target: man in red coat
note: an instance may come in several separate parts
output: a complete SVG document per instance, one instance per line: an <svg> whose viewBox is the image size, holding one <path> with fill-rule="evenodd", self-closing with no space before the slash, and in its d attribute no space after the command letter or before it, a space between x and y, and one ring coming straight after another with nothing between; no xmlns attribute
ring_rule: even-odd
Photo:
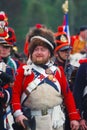
<svg viewBox="0 0 87 130"><path fill-rule="evenodd" d="M63 101L63 99L67 108L70 120L70 125L72 129L73 130L78 130L79 128L79 123L80 117L77 111L76 110L74 99L70 90L68 86L66 78L64 72L64 71L61 67L60 69L54 65L54 64L51 60L55 46L55 42L54 35L52 31L46 28L39 28L35 27L30 29L29 33L29 37L28 39L30 44L29 45L29 58L27 64L20 67L18 69L15 82L13 87L12 106L13 110L13 114L15 118L15 121L22 125L25 129L25 126L23 120L30 120L31 118L31 123L32 125L30 126L32 130L62 130L64 129L65 117L63 111L61 107Z"/></svg>

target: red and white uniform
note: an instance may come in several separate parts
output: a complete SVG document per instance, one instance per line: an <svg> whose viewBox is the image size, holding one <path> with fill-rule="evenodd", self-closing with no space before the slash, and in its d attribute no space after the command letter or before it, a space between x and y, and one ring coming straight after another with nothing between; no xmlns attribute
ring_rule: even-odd
<svg viewBox="0 0 87 130"><path fill-rule="evenodd" d="M13 110L15 118L16 117L19 115L23 114L21 108L22 108L20 96L22 99L22 96L25 91L29 85L35 78L35 76L38 74L36 73L31 69L31 72L28 73L30 74L24 75L25 71L23 66L20 66L17 71L16 79L13 87L12 105ZM53 77L54 77L56 78L52 78L51 81L54 79L58 79L57 80L60 85L60 92L63 96L64 101L68 111L70 120L79 120L80 118L80 117L77 111L76 112L76 108L75 104L74 99L70 90L68 86L64 72L62 68L61 69L61 66L59 70L55 65L54 68L56 68L54 74L53 72ZM45 96L47 97L50 92L51 95L51 89L56 89L51 87L48 91L46 91L47 96ZM50 103L52 99L52 97L50 96L48 97L49 102L48 103ZM34 92L38 90L35 89L35 91L32 91L31 92L29 96L31 97L32 93L34 93L37 94ZM43 92L45 95L45 91L43 91L42 95L42 99L44 99L43 102L45 99L43 98L46 98L43 96ZM35 101L36 105L39 101L39 98L41 103L41 101L40 97L41 98L40 96L37 101L36 103ZM38 86L39 91L40 90L42 89L40 86L40 89L39 88ZM27 66L27 70L29 71L29 69ZM48 77L45 78L48 79L49 75ZM58 91L53 90L56 92ZM32 95L35 96L34 94ZM54 80L53 82L55 82ZM50 104L46 104L48 105ZM56 100L56 97L55 98Z"/></svg>

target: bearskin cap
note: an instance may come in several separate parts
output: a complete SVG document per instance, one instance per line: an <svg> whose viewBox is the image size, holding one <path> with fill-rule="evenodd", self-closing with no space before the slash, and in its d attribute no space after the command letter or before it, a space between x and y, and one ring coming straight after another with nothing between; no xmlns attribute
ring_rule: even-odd
<svg viewBox="0 0 87 130"><path fill-rule="evenodd" d="M54 33L49 29L46 28L48 27L37 25L39 26L36 25L35 27L31 28L30 29L28 35L28 42L30 43L29 46L29 53L32 54L37 45L38 46L39 45L47 47L50 51L52 56L53 54L53 52L55 48L55 40Z"/></svg>

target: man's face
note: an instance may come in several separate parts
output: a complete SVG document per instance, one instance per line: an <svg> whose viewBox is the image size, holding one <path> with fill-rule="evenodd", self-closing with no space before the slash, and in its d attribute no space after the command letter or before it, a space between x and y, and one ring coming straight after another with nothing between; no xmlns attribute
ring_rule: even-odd
<svg viewBox="0 0 87 130"><path fill-rule="evenodd" d="M11 51L11 47L7 46L0 45L0 56L4 58L9 56Z"/></svg>
<svg viewBox="0 0 87 130"><path fill-rule="evenodd" d="M67 60L67 58L69 58L71 52L71 50L67 49L60 51L57 52L56 55L55 55L57 59L61 60L60 57L64 60ZM61 56L59 57L59 56Z"/></svg>
<svg viewBox="0 0 87 130"><path fill-rule="evenodd" d="M34 50L32 54L32 59L33 63L37 64L38 65L42 64L46 64L48 61L50 57L50 52L48 48L41 46L37 46Z"/></svg>

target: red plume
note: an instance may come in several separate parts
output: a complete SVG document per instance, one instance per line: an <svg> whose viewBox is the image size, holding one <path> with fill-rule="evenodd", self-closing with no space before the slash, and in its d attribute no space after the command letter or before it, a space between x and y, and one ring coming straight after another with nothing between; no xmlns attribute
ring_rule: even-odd
<svg viewBox="0 0 87 130"><path fill-rule="evenodd" d="M63 32L63 26L58 26L58 32Z"/></svg>
<svg viewBox="0 0 87 130"><path fill-rule="evenodd" d="M0 21L4 21L4 17L1 13L0 16Z"/></svg>
<svg viewBox="0 0 87 130"><path fill-rule="evenodd" d="M38 29L42 27L42 26L43 25L39 24L34 25L37 27L35 28L39 28Z"/></svg>

